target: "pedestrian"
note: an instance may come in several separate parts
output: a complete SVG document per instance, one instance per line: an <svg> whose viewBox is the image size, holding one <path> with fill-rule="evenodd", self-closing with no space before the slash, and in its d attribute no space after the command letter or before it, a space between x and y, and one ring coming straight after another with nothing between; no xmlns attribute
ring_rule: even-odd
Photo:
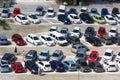
<svg viewBox="0 0 120 80"><path fill-rule="evenodd" d="M25 50L23 50L22 55L25 56Z"/></svg>
<svg viewBox="0 0 120 80"><path fill-rule="evenodd" d="M15 47L14 52L16 55L17 53L17 47Z"/></svg>

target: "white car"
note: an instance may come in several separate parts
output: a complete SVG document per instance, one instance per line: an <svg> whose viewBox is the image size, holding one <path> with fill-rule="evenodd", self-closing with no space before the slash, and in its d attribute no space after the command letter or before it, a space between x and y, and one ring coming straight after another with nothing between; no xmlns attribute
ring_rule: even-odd
<svg viewBox="0 0 120 80"><path fill-rule="evenodd" d="M105 62L112 61L113 55L113 50L109 49L105 49L107 50L105 51L102 58L103 62Z"/></svg>
<svg viewBox="0 0 120 80"><path fill-rule="evenodd" d="M27 41L35 45L35 46L40 45L42 44L41 40L36 36L38 35L32 34L28 34L26 38Z"/></svg>
<svg viewBox="0 0 120 80"><path fill-rule="evenodd" d="M82 23L82 22L78 16L79 15L73 14L69 14L68 17L70 20L72 22L76 24L78 23L78 24Z"/></svg>
<svg viewBox="0 0 120 80"><path fill-rule="evenodd" d="M48 8L48 10L46 14L48 17L54 17L55 15L54 8Z"/></svg>
<svg viewBox="0 0 120 80"><path fill-rule="evenodd" d="M114 72L118 71L118 66L115 62L109 61L111 62L107 62L103 63L104 68L109 72Z"/></svg>
<svg viewBox="0 0 120 80"><path fill-rule="evenodd" d="M112 37L116 37L118 34L117 28L113 27L112 27L108 33L109 36Z"/></svg>
<svg viewBox="0 0 120 80"><path fill-rule="evenodd" d="M116 61L119 62L120 62L120 51L116 56Z"/></svg>
<svg viewBox="0 0 120 80"><path fill-rule="evenodd" d="M116 21L120 23L120 14L116 14L115 19L118 20Z"/></svg>
<svg viewBox="0 0 120 80"><path fill-rule="evenodd" d="M52 26L49 30L49 32L56 31L59 29L55 26Z"/></svg>
<svg viewBox="0 0 120 80"><path fill-rule="evenodd" d="M36 62L38 65L42 70L47 72L48 71L52 71L52 69L50 63L47 61L39 61L41 62Z"/></svg>
<svg viewBox="0 0 120 80"><path fill-rule="evenodd" d="M87 7L83 7L80 9L80 13L88 13L88 8Z"/></svg>
<svg viewBox="0 0 120 80"><path fill-rule="evenodd" d="M27 16L27 17L31 23L32 22L34 24L40 23L41 22L39 18L38 20L38 18L35 14L31 14Z"/></svg>
<svg viewBox="0 0 120 80"><path fill-rule="evenodd" d="M25 15L21 14L20 14L16 16L15 15L15 20L20 23L25 25L30 23L28 19Z"/></svg>
<svg viewBox="0 0 120 80"><path fill-rule="evenodd" d="M82 34L80 28L79 27L75 27L75 29L74 27L71 33L73 35L77 36L78 38L81 37Z"/></svg>
<svg viewBox="0 0 120 80"><path fill-rule="evenodd" d="M104 17L107 23L111 25L116 25L117 23L117 22L112 15L107 15Z"/></svg>
<svg viewBox="0 0 120 80"><path fill-rule="evenodd" d="M43 44L46 44L48 46L55 46L55 42L50 36L46 35L42 35L39 37Z"/></svg>

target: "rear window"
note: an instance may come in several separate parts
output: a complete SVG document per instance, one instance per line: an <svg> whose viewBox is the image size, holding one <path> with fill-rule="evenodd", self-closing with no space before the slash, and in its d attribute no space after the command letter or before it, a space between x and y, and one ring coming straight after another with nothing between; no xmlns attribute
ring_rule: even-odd
<svg viewBox="0 0 120 80"><path fill-rule="evenodd" d="M115 65L110 65L110 67L115 67Z"/></svg>
<svg viewBox="0 0 120 80"><path fill-rule="evenodd" d="M45 65L45 67L50 67L50 65Z"/></svg>

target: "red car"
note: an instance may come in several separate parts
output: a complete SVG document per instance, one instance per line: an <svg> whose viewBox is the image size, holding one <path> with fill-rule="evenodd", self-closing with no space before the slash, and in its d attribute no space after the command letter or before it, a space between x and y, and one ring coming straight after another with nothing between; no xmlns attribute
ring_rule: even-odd
<svg viewBox="0 0 120 80"><path fill-rule="evenodd" d="M16 44L17 45L21 46L26 45L26 42L25 42L20 34L14 34L12 37L12 42L13 40Z"/></svg>
<svg viewBox="0 0 120 80"><path fill-rule="evenodd" d="M11 68L16 72L14 73L20 73L25 72L25 68L23 66L21 62L15 62L11 64Z"/></svg>
<svg viewBox="0 0 120 80"><path fill-rule="evenodd" d="M20 8L14 8L12 15L14 17L18 15L19 14L21 14L21 12Z"/></svg>
<svg viewBox="0 0 120 80"><path fill-rule="evenodd" d="M94 50L93 49L88 57L88 62L93 62L97 61L99 57L97 56L99 56L98 51Z"/></svg>
<svg viewBox="0 0 120 80"><path fill-rule="evenodd" d="M106 35L106 29L103 27L99 27L97 34L98 37L102 37Z"/></svg>

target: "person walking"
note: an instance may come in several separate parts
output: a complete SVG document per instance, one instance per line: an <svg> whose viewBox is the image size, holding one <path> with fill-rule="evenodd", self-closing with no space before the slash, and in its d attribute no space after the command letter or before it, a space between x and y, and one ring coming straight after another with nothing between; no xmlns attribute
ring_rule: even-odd
<svg viewBox="0 0 120 80"><path fill-rule="evenodd" d="M17 47L15 47L14 52L16 55L17 53Z"/></svg>

